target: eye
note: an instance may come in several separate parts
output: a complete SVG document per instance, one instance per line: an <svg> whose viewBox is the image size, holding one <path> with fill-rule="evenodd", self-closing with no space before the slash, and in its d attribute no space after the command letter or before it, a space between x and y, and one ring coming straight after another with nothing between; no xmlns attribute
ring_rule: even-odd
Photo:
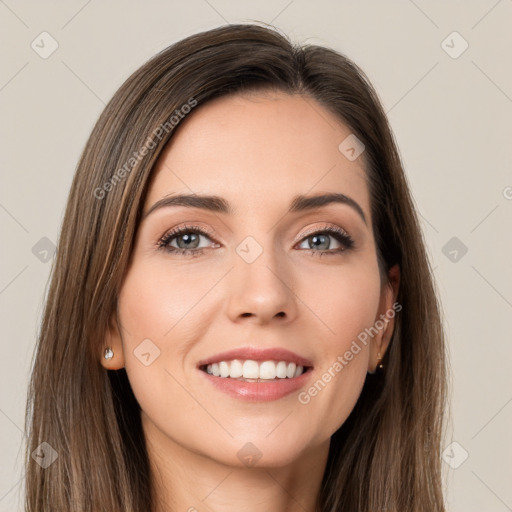
<svg viewBox="0 0 512 512"><path fill-rule="evenodd" d="M301 245L307 243L310 247L302 247L319 256L328 255L335 255L350 250L354 245L354 241L347 232L340 228L327 226L325 228L312 232L305 237L301 243ZM331 242L329 237L334 238L342 247L331 250Z"/></svg>
<svg viewBox="0 0 512 512"><path fill-rule="evenodd" d="M320 256L327 255L335 255L350 250L354 245L354 241L347 232L338 227L326 226L325 228L308 233L301 243L299 248L308 250L312 254ZM201 237L207 238L211 240L211 233L200 227L196 226L181 226L165 234L158 242L158 249L182 256L191 255L194 257L201 255L208 246L200 247L200 241ZM334 238L341 247L332 249L330 238ZM300 247L306 243L310 246L308 247ZM214 247L219 245L214 241Z"/></svg>
<svg viewBox="0 0 512 512"><path fill-rule="evenodd" d="M171 253L175 253L181 255L190 255L197 256L203 253L205 247L199 247L200 239L202 237L210 238L210 233L199 227L195 226L183 226L177 228L166 234L158 241L158 248ZM175 241L177 246L170 245Z"/></svg>

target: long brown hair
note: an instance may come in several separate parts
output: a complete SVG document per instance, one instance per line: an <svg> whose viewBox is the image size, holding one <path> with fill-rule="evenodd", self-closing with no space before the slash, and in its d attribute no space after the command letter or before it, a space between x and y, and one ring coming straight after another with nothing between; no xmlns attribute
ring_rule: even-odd
<svg viewBox="0 0 512 512"><path fill-rule="evenodd" d="M73 511L143 512L155 510L151 476L138 405L124 370L106 371L99 362L103 341L129 261L151 172L159 155L186 113L216 97L258 89L271 89L312 98L339 117L364 144L374 232L382 278L394 263L400 266L401 279L397 301L402 305L384 361L385 371L368 376L356 406L341 428L332 436L328 460L317 504L320 512L444 512L440 452L444 426L447 369L440 307L418 220L394 139L376 92L361 69L339 52L315 45L297 46L273 27L237 23L190 36L161 51L130 76L106 106L87 141L76 170L63 221L36 350L27 404L26 512ZM31 455L45 441L57 454L56 460L45 469Z"/></svg>

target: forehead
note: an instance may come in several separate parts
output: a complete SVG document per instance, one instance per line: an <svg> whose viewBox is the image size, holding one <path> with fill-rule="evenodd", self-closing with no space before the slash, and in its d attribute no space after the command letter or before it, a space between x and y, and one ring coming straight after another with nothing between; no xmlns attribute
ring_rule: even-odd
<svg viewBox="0 0 512 512"><path fill-rule="evenodd" d="M156 164L146 200L145 211L152 204L168 194L176 193L217 195L227 198L237 214L253 209L262 212L287 207L290 199L296 195L323 192L334 192L346 194L358 202L369 216L369 201L363 156L351 161L340 151L339 146L351 133L351 129L312 98L278 92L255 92L221 97L196 108L182 122Z"/></svg>

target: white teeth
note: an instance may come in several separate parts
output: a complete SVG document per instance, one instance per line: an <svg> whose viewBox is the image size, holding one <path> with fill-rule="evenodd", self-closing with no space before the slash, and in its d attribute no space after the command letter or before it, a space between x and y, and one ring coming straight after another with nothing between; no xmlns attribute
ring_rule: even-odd
<svg viewBox="0 0 512 512"><path fill-rule="evenodd" d="M234 378L239 378L243 376L243 367L242 362L238 360L235 360L231 362L229 377Z"/></svg>
<svg viewBox="0 0 512 512"><path fill-rule="evenodd" d="M288 366L285 361L280 361L276 366L276 376L279 378L286 378L287 376L287 366Z"/></svg>
<svg viewBox="0 0 512 512"><path fill-rule="evenodd" d="M230 374L230 367L228 363L224 361L223 361L219 363L219 367L220 377L228 377Z"/></svg>
<svg viewBox="0 0 512 512"><path fill-rule="evenodd" d="M270 361L265 361L260 365L259 372L259 378L264 379L275 379L276 375L276 366L274 362Z"/></svg>
<svg viewBox="0 0 512 512"><path fill-rule="evenodd" d="M223 361L207 365L206 372L217 377L226 378L228 377L236 379L242 378L247 379L255 379L270 380L299 377L304 372L304 367L300 365L298 367L294 362L278 361L274 361L270 360L259 363L253 360L234 360L232 361Z"/></svg>
<svg viewBox="0 0 512 512"><path fill-rule="evenodd" d="M256 379L260 378L259 377L259 366L257 362L252 360L248 360L243 363L243 378Z"/></svg>

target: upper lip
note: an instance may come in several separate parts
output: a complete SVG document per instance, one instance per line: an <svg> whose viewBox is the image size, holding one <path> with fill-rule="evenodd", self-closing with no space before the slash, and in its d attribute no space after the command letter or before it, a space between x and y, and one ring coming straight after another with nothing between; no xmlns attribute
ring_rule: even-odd
<svg viewBox="0 0 512 512"><path fill-rule="evenodd" d="M198 362L198 367L204 366L222 361L228 361L236 359L241 360L267 361L271 360L292 362L303 367L312 367L313 365L310 360L286 349L282 348L275 348L263 349L248 346L234 349L217 354L202 360Z"/></svg>

